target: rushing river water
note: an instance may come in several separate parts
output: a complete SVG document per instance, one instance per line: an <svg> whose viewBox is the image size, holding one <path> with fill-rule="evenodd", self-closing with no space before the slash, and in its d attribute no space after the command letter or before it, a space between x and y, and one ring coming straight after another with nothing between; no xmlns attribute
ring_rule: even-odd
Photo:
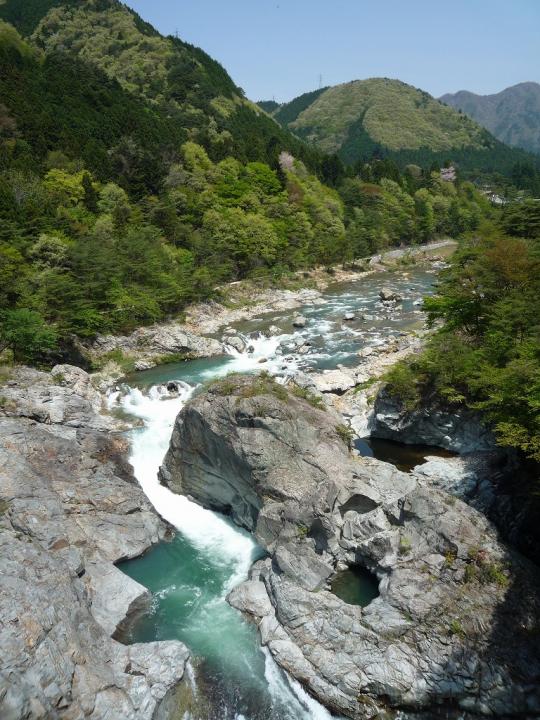
<svg viewBox="0 0 540 720"><path fill-rule="evenodd" d="M157 512L179 531L171 543L162 543L142 557L122 564L120 569L150 589L153 595L153 609L133 626L127 639L132 642L179 639L186 643L194 658L196 688L201 697L200 709L185 711L184 720L325 720L332 717L293 680L280 671L268 653L260 648L256 628L226 603L227 593L247 576L252 563L262 553L250 536L219 515L204 509L160 485L156 475L168 447L174 420L181 407L205 382L232 372L255 372L263 368L277 375L293 374L298 368L326 368L356 364L358 350L367 345L383 344L388 337L423 324L418 300L429 291L435 274L416 268L406 274L371 276L357 282L330 288L324 295L322 303L299 309L308 320L305 328L295 331L291 322L295 312L275 313L237 326L246 336L251 333L252 353L239 353L231 349L229 356L174 364L135 374L124 388L110 397L111 404L143 420L143 425L132 432L131 460L138 480ZM380 286L391 286L405 298L399 310L388 310L377 301ZM253 338L253 334L273 324L282 329L282 335ZM171 398L162 384L172 380L179 382L179 395ZM300 355L295 350L308 340L308 353ZM354 312L357 318L350 323L343 320L345 313Z"/></svg>

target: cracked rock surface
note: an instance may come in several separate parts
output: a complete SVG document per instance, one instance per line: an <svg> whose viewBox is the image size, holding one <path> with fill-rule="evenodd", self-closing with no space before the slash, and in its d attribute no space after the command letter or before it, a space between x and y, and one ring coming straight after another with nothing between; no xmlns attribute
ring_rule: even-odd
<svg viewBox="0 0 540 720"><path fill-rule="evenodd" d="M442 708L448 717L488 715L496 717L536 717L540 711L540 652L536 635L540 613L540 582L537 568L501 543L493 526L481 513L445 492L380 461L351 454L342 431L341 418L330 409L322 410L270 383L239 376L219 382L189 402L179 414L161 473L162 482L206 506L229 514L235 522L251 530L269 557L255 564L249 580L231 592L230 603L253 617L273 657L333 712L357 719L393 716L399 708L430 719ZM345 603L329 590L336 573L354 565L369 569L379 581L379 596L364 607Z"/></svg>
<svg viewBox="0 0 540 720"><path fill-rule="evenodd" d="M143 720L154 718L161 703L182 678L189 651L178 641L123 646L111 637L131 613L145 606L149 599L146 589L116 569L114 562L139 555L168 534L168 529L152 509L135 480L126 458L127 442L120 436L103 430L114 425L111 419L96 413L99 398L83 370L65 365L49 374L20 367L2 389L3 402L0 411L0 641L0 717L4 720L28 718Z"/></svg>

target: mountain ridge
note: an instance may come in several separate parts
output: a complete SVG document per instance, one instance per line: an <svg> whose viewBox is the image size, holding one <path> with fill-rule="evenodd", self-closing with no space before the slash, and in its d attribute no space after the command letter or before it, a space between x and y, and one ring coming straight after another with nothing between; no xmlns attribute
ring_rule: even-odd
<svg viewBox="0 0 540 720"><path fill-rule="evenodd" d="M490 172L495 170L508 174L516 162L530 160L526 153L506 146L478 123L433 97L429 93L401 81L387 78L368 78L319 89L310 93L305 93L273 110L270 114L282 125L325 153L335 153L346 163L364 162L374 155L381 154L394 158L402 167L407 163L428 164L442 164L447 160L458 161L461 167L471 171Z"/></svg>
<svg viewBox="0 0 540 720"><path fill-rule="evenodd" d="M441 102L462 111L492 132L500 141L514 147L519 147L528 151L540 154L540 83L532 81L525 81L508 87L496 93L482 95L465 90L461 90L455 93L448 93L440 97Z"/></svg>
<svg viewBox="0 0 540 720"><path fill-rule="evenodd" d="M313 169L318 165L317 153L282 128L252 102L248 100L223 67L203 50L172 36L163 36L126 5L116 0L29 0L22 7L17 0L6 0L0 7L0 19L10 23L30 42L50 56L56 53L77 57L80 61L92 64L128 92L158 109L178 126L184 136L203 145L214 161L231 155L243 161L268 161L277 166L277 156L281 150L290 151Z"/></svg>

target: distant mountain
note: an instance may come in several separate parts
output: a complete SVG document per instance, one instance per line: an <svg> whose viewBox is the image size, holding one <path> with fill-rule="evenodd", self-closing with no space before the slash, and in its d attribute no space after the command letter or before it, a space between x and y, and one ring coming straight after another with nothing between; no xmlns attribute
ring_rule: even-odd
<svg viewBox="0 0 540 720"><path fill-rule="evenodd" d="M380 153L392 157L402 165L413 162L425 165L432 162L441 163L449 159L472 171L509 173L516 162L529 157L525 154L507 147L472 119L437 100L427 93L400 81L384 78L363 79L306 93L272 111L272 115L280 124L325 153L337 154L344 162L351 163L370 158L373 154Z"/></svg>
<svg viewBox="0 0 540 720"><path fill-rule="evenodd" d="M274 100L268 101L257 101L257 105L266 112L270 114L276 111L280 106L280 104Z"/></svg>
<svg viewBox="0 0 540 720"><path fill-rule="evenodd" d="M523 82L505 89L497 94L485 95L479 95L466 91L443 95L440 100L450 106L462 111L486 128L501 141L509 145L519 147L540 154L540 84L533 82Z"/></svg>

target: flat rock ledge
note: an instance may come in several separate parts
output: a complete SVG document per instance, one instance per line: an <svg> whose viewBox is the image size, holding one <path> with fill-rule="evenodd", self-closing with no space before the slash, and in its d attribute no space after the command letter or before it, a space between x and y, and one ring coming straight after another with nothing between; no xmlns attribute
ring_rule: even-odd
<svg viewBox="0 0 540 720"><path fill-rule="evenodd" d="M124 646L111 637L133 612L144 608L150 600L147 590L114 567L118 560L138 556L170 532L150 506L136 482L126 458L127 441L109 431L113 420L95 412L102 402L83 370L62 365L50 374L19 367L0 391L0 572L2 589L0 595L0 717L4 720L34 719L97 720L150 720L157 716L161 702L168 698L182 678L189 653L182 643L175 641Z"/></svg>
<svg viewBox="0 0 540 720"><path fill-rule="evenodd" d="M358 457L348 451L348 438L337 412L318 408L269 380L237 377L218 382L186 405L177 418L170 447L161 471L161 481L176 492L188 495L206 507L228 513L236 523L252 531L269 556L253 566L250 579L232 591L228 601L257 622L262 640L280 666L290 673L332 712L352 718L393 718L399 709L424 718L434 718L441 710L445 717L537 717L540 712L540 650L537 638L540 590L539 569L501 544L492 525L481 513L449 494L375 459ZM336 573L354 565L369 569L379 580L379 596L365 607L345 603L329 590Z"/></svg>

